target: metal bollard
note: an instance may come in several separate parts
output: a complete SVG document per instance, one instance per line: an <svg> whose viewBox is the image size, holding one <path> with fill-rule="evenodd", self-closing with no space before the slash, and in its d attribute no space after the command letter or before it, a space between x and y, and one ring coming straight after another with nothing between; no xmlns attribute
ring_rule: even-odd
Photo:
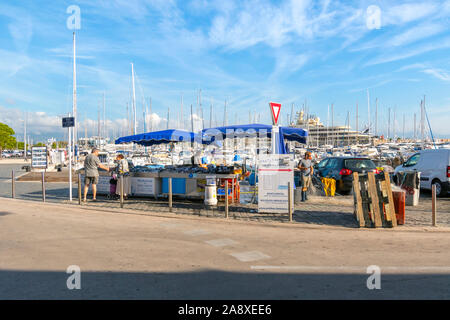
<svg viewBox="0 0 450 320"><path fill-rule="evenodd" d="M13 169L12 171L12 175L11 179L12 183L12 198L15 198L15 173Z"/></svg>
<svg viewBox="0 0 450 320"><path fill-rule="evenodd" d="M436 186L434 183L432 186L432 226L435 227L436 225Z"/></svg>
<svg viewBox="0 0 450 320"><path fill-rule="evenodd" d="M228 182L229 181L225 180L225 217L228 218L229 218L229 211L228 194Z"/></svg>
<svg viewBox="0 0 450 320"><path fill-rule="evenodd" d="M168 197L169 203L169 211L172 212L172 204L173 206L172 199L172 178L168 178L168 188L169 193Z"/></svg>
<svg viewBox="0 0 450 320"><path fill-rule="evenodd" d="M45 182L45 172L42 172L42 198L44 203L46 201L46 197Z"/></svg>
<svg viewBox="0 0 450 320"><path fill-rule="evenodd" d="M292 187L291 182L288 182L288 207L289 217L289 221L292 222L292 218L293 213L292 212Z"/></svg>
<svg viewBox="0 0 450 320"><path fill-rule="evenodd" d="M124 179L122 174L120 177L120 207L123 208L124 204Z"/></svg>
<svg viewBox="0 0 450 320"><path fill-rule="evenodd" d="M232 182L232 203L236 202L235 201L234 193L235 191L235 187L234 185L235 181L233 177Z"/></svg>
<svg viewBox="0 0 450 320"><path fill-rule="evenodd" d="M78 204L81 205L81 200L82 202L81 196L82 198L81 185L81 175L79 172L78 177Z"/></svg>

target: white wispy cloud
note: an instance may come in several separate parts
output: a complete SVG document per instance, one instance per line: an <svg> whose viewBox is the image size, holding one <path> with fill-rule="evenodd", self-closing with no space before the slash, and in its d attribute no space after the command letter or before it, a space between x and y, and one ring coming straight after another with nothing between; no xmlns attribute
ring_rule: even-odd
<svg viewBox="0 0 450 320"><path fill-rule="evenodd" d="M450 47L450 38L444 38L444 39L430 43L426 43L416 47L405 50L399 53L397 51L381 54L377 57L368 61L364 66L370 66L385 63L401 60L413 57L418 55L437 50L446 49Z"/></svg>
<svg viewBox="0 0 450 320"><path fill-rule="evenodd" d="M382 21L382 25L387 25L391 24L395 25L407 23L421 19L431 15L431 14L436 13L439 8L439 4L432 1L428 1L426 2L418 2L406 3L392 6L392 5L383 8Z"/></svg>
<svg viewBox="0 0 450 320"><path fill-rule="evenodd" d="M401 46L415 42L422 39L431 37L444 31L448 30L448 26L443 23L426 23L409 29L403 33L394 36L391 40L387 42L387 46Z"/></svg>
<svg viewBox="0 0 450 320"><path fill-rule="evenodd" d="M427 69L423 70L424 73L429 74L443 81L450 82L450 73L447 72L443 70L437 69Z"/></svg>

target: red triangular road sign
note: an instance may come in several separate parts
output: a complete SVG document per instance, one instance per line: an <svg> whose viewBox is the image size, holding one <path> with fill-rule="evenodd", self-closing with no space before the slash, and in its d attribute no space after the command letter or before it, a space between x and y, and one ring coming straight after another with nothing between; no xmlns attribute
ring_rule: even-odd
<svg viewBox="0 0 450 320"><path fill-rule="evenodd" d="M272 115L273 125L277 125L280 112L281 108L281 104L277 103L270 102L269 104L271 109Z"/></svg>

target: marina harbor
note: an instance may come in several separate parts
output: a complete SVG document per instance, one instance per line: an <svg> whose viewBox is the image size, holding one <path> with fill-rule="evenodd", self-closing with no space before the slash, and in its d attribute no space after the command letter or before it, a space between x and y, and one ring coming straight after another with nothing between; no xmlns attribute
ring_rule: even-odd
<svg viewBox="0 0 450 320"><path fill-rule="evenodd" d="M353 300L369 300L372 307L405 314L431 309L420 300L450 300L450 90L449 28L450 0L377 2L347 2L340 0L178 0L36 1L0 1L0 114L0 302L3 306L43 313L60 305L85 313L98 306L102 313L142 309L149 317L169 319L286 319L319 310L337 314L363 305ZM379 300L415 300L410 307L390 303L385 307ZM134 300L131 309L124 300Z"/></svg>

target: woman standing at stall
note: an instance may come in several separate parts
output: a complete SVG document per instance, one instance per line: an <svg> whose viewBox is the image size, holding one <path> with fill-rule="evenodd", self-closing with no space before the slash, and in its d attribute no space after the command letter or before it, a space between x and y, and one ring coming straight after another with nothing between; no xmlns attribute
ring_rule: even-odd
<svg viewBox="0 0 450 320"><path fill-rule="evenodd" d="M118 154L116 157L117 167L116 165L115 172L116 172L118 181L117 182L116 194L120 196L121 188L121 178L119 177L123 176L123 187L124 197L127 197L131 192L131 186L130 179L128 175L129 174L129 170L128 161L124 158L123 154Z"/></svg>
<svg viewBox="0 0 450 320"><path fill-rule="evenodd" d="M311 185L311 177L313 173L312 157L311 152L307 151L305 154L304 159L301 159L298 165L298 169L300 170L301 174L301 188L302 186L301 201L303 202L307 201L307 192Z"/></svg>

